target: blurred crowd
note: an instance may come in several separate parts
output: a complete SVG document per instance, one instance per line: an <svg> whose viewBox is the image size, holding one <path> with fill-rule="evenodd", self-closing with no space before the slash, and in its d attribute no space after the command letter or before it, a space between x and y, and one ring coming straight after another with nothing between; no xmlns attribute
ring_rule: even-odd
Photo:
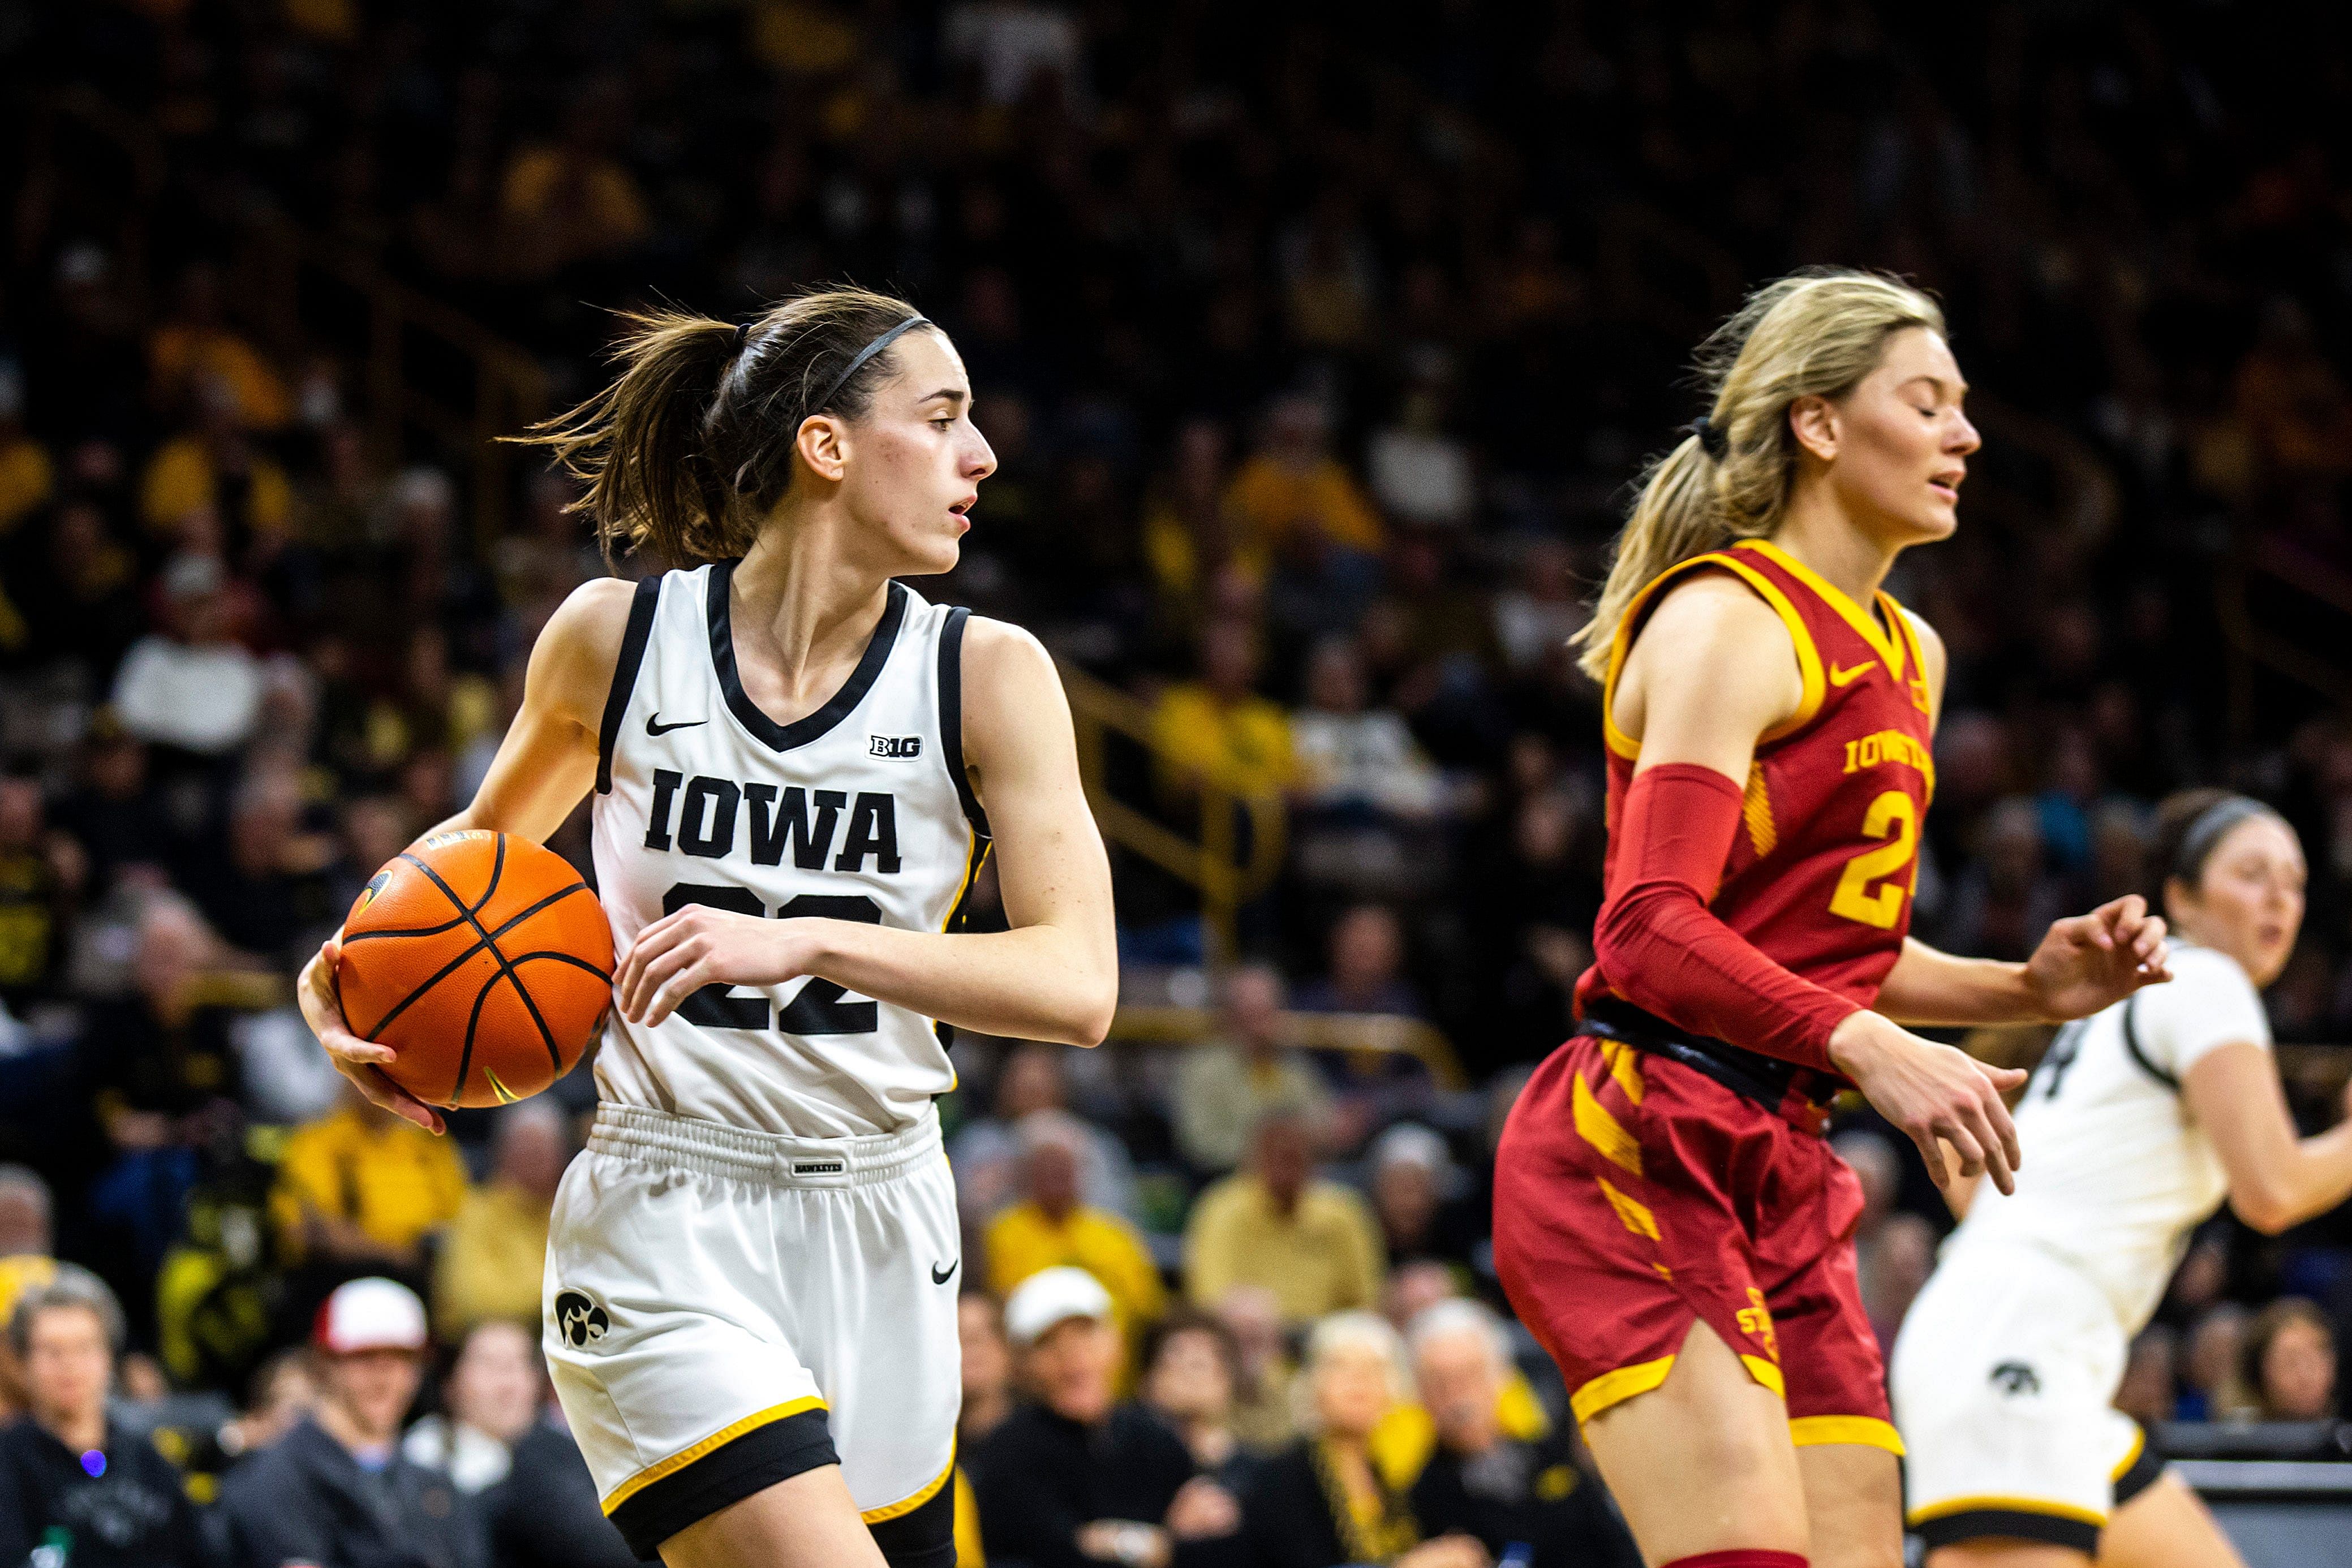
<svg viewBox="0 0 2352 1568"><path fill-rule="evenodd" d="M520 343L562 400L594 388L614 308L661 295L735 318L795 287L843 277L899 289L955 334L997 455L958 572L926 591L1033 626L1066 662L1138 697L1154 745L1113 781L1171 826L1200 831L1204 789L1280 803L1280 875L1239 913L1244 964L1216 971L1192 891L1132 854L1116 856L1129 994L1202 1005L1210 1038L1090 1054L968 1037L949 1117L968 1229L966 1513L1004 1561L1381 1560L1610 1562L1621 1548L1542 1364L1503 1314L1485 1250L1491 1137L1523 1071L1562 1036L1599 897L1602 776L1596 694L1565 655L1638 462L1693 413L1688 350L1747 285L1817 259L1896 268L1942 295L1985 437L1958 539L1906 559L1891 588L1937 624L1952 654L1914 929L1957 952L2021 957L2051 917L2137 886L2149 803L2190 781L2252 788L2295 821L2315 873L2303 947L2270 1000L2282 1040L2324 1047L2352 1030L2352 726L2282 678L2233 679L2215 589L2251 551L2323 599L2352 582L2352 208L2343 178L2347 18L2329 6L1986 5L1962 19L1850 0L1360 8L991 1L99 0L68 8L0 3L10 242L0 255L0 1301L48 1302L14 1332L0 1396L65 1447L20 1443L19 1473L101 1491L126 1479L51 1465L100 1420L59 1323L111 1351L104 1432L154 1433L216 1534L236 1472L310 1422L349 1455L383 1447L352 1402L418 1412L403 1496L468 1521L466 1551L540 1562L495 1529L501 1487L549 1488L528 1518L569 1521L578 1489L530 1345L549 1198L593 1093L586 1074L436 1143L345 1098L289 1003L288 979L381 861L468 797L518 701L524 654L564 593L604 570L552 475L486 498L467 448L377 419L382 361L346 304L289 308L252 236L285 221ZM2352 1318L2352 1232L2339 1215L2269 1242L2222 1218L2202 1233L2133 1363L2123 1402L2147 1420L2326 1422L2340 1415L2334 1343ZM1874 1321L1891 1338L1948 1222L1906 1143L1853 1112L1839 1142L1873 1194L1862 1250ZM353 1279L391 1281L429 1322L355 1395L321 1312ZM1463 1082L1389 1051L1297 1051L1286 1018L1415 1018L1450 1041ZM46 95L88 88L145 173L119 188L89 179ZM2332 1106L2326 1054L2294 1059L2298 1114ZM1076 1427L1134 1448L1131 1466L1064 1462ZM2276 606L2280 632L2326 657L2326 625ZM554 843L585 867L580 818Z"/></svg>

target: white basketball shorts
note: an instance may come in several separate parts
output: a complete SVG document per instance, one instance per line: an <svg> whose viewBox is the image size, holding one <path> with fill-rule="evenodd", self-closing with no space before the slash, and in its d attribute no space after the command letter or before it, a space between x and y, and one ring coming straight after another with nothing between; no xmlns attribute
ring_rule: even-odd
<svg viewBox="0 0 2352 1568"><path fill-rule="evenodd" d="M951 1565L952 1468L961 1383L956 1307L961 1262L955 1193L935 1115L899 1134L845 1139L797 1139L608 1103L599 1107L586 1151L567 1170L555 1200L543 1294L543 1343L556 1391L611 1518L643 1558L680 1530L779 1480L837 1461L856 1502L895 1568Z"/></svg>
<svg viewBox="0 0 2352 1568"><path fill-rule="evenodd" d="M2126 1331L2104 1294L2063 1260L2031 1247L1983 1244L1948 1250L1906 1318L1889 1364L1894 1416L1906 1446L1906 1522L1931 1547L1992 1536L2044 1542L2094 1553L2110 1511L2155 1479L2163 1469L2137 1423L2111 1406L2128 1351Z"/></svg>

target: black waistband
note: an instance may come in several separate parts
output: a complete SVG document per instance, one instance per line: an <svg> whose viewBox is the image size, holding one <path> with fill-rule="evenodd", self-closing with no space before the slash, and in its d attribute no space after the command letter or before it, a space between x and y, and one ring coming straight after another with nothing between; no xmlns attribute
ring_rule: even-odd
<svg viewBox="0 0 2352 1568"><path fill-rule="evenodd" d="M1834 1088L1809 1069L1685 1030L1629 1003L1608 998L1589 1005L1579 1031L1625 1044L1644 1052L1671 1060L1701 1073L1766 1109L1779 1113L1792 1088L1816 1103L1825 1103L1834 1095Z"/></svg>

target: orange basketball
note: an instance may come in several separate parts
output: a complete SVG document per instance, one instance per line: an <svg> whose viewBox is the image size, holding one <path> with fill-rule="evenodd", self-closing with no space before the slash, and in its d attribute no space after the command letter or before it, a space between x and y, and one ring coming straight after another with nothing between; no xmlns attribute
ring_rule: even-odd
<svg viewBox="0 0 2352 1568"><path fill-rule="evenodd" d="M337 975L343 1010L352 1031L398 1051L384 1071L420 1100L441 1107L478 1107L512 1103L544 1090L572 1068L598 1031L612 999L613 943L601 903L569 863L542 846L506 834L470 829L433 835L386 863L366 885L346 920Z"/></svg>

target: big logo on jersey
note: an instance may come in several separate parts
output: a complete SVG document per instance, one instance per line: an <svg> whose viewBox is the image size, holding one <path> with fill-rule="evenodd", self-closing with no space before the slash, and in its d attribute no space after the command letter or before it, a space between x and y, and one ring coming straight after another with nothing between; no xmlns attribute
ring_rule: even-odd
<svg viewBox="0 0 2352 1568"><path fill-rule="evenodd" d="M901 869L896 819L896 798L887 792L858 791L854 800L845 791L715 779L657 768L644 844L646 849L714 859L729 856L737 845L739 825L747 825L750 857L755 866L779 866L788 852L795 867L805 870L831 869L841 872L862 872L870 859L877 873L897 875Z"/></svg>

